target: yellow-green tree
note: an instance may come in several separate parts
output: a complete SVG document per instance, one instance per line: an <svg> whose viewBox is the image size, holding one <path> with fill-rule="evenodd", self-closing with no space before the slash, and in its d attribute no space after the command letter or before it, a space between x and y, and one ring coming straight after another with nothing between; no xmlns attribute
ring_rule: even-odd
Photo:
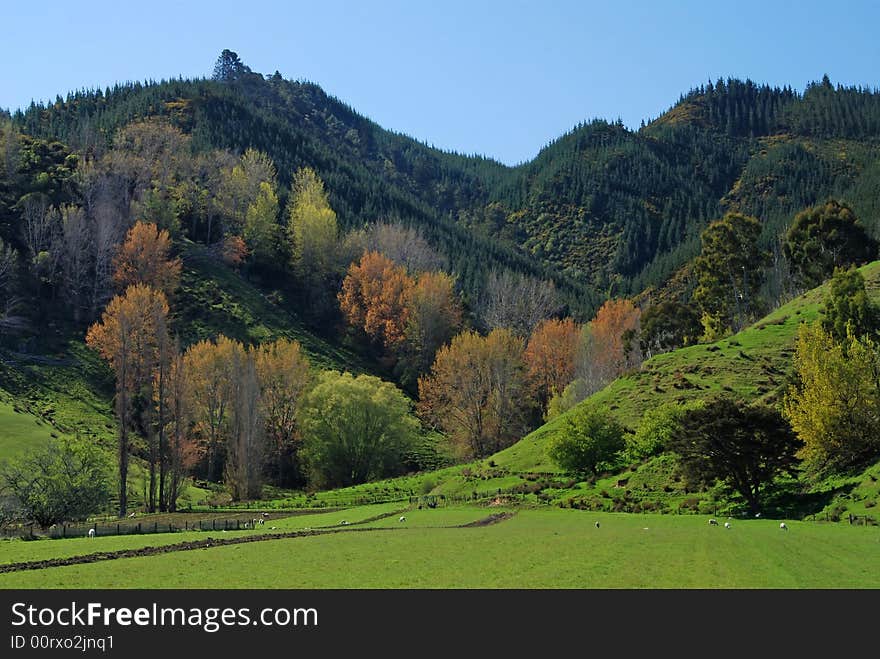
<svg viewBox="0 0 880 659"><path fill-rule="evenodd" d="M880 455L880 353L877 344L869 337L856 337L850 333L843 342L839 342L818 324L801 326L797 339L794 362L799 384L791 387L784 400L785 413L804 445L799 454L807 471L818 477L863 466Z"/></svg>
<svg viewBox="0 0 880 659"><path fill-rule="evenodd" d="M335 266L335 248L338 238L338 230L336 214L330 206L323 182L311 168L302 168L295 173L292 184L290 200L288 206L288 235L291 246L292 264L299 275L304 277L314 274L322 275L331 271Z"/></svg>
<svg viewBox="0 0 880 659"><path fill-rule="evenodd" d="M269 182L263 180L260 184L255 200L248 206L245 217L243 236L250 253L256 260L264 262L271 262L276 255L279 244L279 227L277 220L279 209L279 200L273 185Z"/></svg>

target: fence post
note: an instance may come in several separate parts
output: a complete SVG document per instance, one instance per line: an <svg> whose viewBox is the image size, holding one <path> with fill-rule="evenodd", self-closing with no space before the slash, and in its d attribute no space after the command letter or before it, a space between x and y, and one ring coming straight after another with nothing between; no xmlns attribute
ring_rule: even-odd
<svg viewBox="0 0 880 659"><path fill-rule="evenodd" d="M138 522L137 527L137 533L140 534L141 532L141 522Z"/></svg>
<svg viewBox="0 0 880 659"><path fill-rule="evenodd" d="M120 525L121 524L117 523L117 535L120 535Z"/></svg>

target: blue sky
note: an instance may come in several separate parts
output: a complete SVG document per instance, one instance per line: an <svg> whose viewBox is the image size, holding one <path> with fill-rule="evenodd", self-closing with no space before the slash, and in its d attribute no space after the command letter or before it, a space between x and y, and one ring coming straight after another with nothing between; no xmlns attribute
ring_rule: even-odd
<svg viewBox="0 0 880 659"><path fill-rule="evenodd" d="M103 87L116 81L209 76L217 56L225 47L235 51L255 71L311 80L382 125L445 149L491 156L509 164L531 159L543 146L582 120L619 117L631 128L665 110L687 89L718 77L739 77L802 89L827 72L833 82L880 87L880 1L792 2L767 0L634 2L630 1L419 0L244 2L81 2L46 0L5 4L0 15L5 26L0 52L5 63L0 78L0 108L13 109L79 88Z"/></svg>

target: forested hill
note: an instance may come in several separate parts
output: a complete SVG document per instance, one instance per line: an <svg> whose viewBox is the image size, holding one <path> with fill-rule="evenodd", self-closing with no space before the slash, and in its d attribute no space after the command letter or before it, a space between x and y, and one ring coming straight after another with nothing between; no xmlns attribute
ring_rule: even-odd
<svg viewBox="0 0 880 659"><path fill-rule="evenodd" d="M323 178L342 225L350 228L385 217L416 226L447 255L466 295L476 298L491 269L505 268L555 280L571 312L585 320L606 296L659 288L699 251L699 233L708 223L730 209L756 216L764 225L763 242L771 247L796 212L832 195L850 204L872 234L880 235L880 94L871 89L836 87L826 78L801 92L734 80L720 81L691 90L666 112L637 131L601 119L582 124L543 149L533 161L512 169L487 158L445 153L410 138L385 130L312 84L257 74L236 59L215 71L214 79L121 85L112 89L73 93L46 107L37 105L12 117L22 132L38 137L58 139L79 151L100 150L110 143L117 129L140 117L162 115L191 135L194 149L225 148L240 152L249 146L266 152L277 165L282 186L297 167L310 166Z"/></svg>

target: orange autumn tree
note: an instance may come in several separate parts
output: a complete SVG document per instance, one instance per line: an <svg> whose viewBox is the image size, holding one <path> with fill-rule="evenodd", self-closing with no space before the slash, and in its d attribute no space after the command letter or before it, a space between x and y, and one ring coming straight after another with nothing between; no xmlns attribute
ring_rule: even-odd
<svg viewBox="0 0 880 659"><path fill-rule="evenodd" d="M640 319L640 310L628 299L613 299L605 302L589 325L589 345L586 357L591 363L594 375L603 384L611 381L627 369L638 365L640 357L637 339Z"/></svg>
<svg viewBox="0 0 880 659"><path fill-rule="evenodd" d="M143 284L135 284L127 288L124 294L113 298L103 313L101 321L91 326L86 335L86 344L98 352L110 365L116 375L116 413L119 423L118 455L119 477L119 516L125 516L127 509L127 484L129 449L129 433L136 423L142 426L152 404L152 381L159 357L160 347L168 342L167 325L168 303L163 293Z"/></svg>
<svg viewBox="0 0 880 659"><path fill-rule="evenodd" d="M234 380L236 375L234 365L243 360L244 348L239 342L220 335L215 341L203 340L189 347L184 356L184 368L189 377L188 391L191 413L201 453L207 457L207 474L209 480L219 481L224 472L227 439L230 434L235 396Z"/></svg>
<svg viewBox="0 0 880 659"><path fill-rule="evenodd" d="M182 265L180 258L170 258L171 240L167 230L159 230L155 224L138 221L127 233L126 238L113 260L113 280L121 290L132 284L146 284L168 295L178 287Z"/></svg>
<svg viewBox="0 0 880 659"><path fill-rule="evenodd" d="M462 307L455 293L453 277L443 272L423 272L414 285L407 290L405 304L407 319L405 330L409 367L415 374L422 374L428 370L439 348L450 341L462 324Z"/></svg>
<svg viewBox="0 0 880 659"><path fill-rule="evenodd" d="M572 318L551 319L540 322L531 335L524 355L530 378L540 403L544 408L553 396L562 393L565 388L575 377L575 364L581 340L581 328Z"/></svg>
<svg viewBox="0 0 880 659"><path fill-rule="evenodd" d="M429 374L419 379L419 411L424 418L445 432L459 454L465 458L483 457L510 445L522 436L526 429L528 413L532 406L523 354L524 348L523 341L508 329L496 329L485 338L472 331L461 333L452 340L451 344L440 349Z"/></svg>
<svg viewBox="0 0 880 659"><path fill-rule="evenodd" d="M303 484L304 476L299 454L301 439L297 418L300 403L310 383L310 363L298 342L285 339L280 340L254 348L257 374L260 385L267 438L271 444L272 458L276 472L276 484L282 486Z"/></svg>
<svg viewBox="0 0 880 659"><path fill-rule="evenodd" d="M338 298L342 312L351 326L361 329L373 341L381 344L387 349L395 349L404 339L408 318L407 297L414 283L404 268L396 265L391 260L377 252L366 252L358 263L352 263L344 280Z"/></svg>

